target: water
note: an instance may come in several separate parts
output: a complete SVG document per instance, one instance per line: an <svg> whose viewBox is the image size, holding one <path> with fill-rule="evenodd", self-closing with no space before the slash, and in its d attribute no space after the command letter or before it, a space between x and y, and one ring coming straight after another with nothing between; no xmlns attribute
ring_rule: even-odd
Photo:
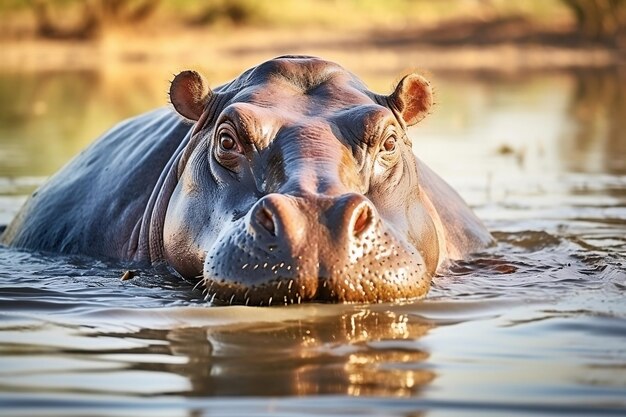
<svg viewBox="0 0 626 417"><path fill-rule="evenodd" d="M435 74L438 106L431 118L412 131L415 152L454 186L467 199L497 239L498 245L457 264L437 279L426 301L373 305L309 305L273 308L208 307L199 291L158 271L143 271L131 281L119 280L128 265L0 248L0 414L21 416L78 415L102 416L301 415L477 415L626 415L626 129L626 82L619 70L478 77L455 74ZM7 223L28 194L101 131L123 118L159 105L164 102L162 78L144 70L122 76L96 72L0 73L0 224ZM383 92L390 79L369 74L368 82Z"/></svg>

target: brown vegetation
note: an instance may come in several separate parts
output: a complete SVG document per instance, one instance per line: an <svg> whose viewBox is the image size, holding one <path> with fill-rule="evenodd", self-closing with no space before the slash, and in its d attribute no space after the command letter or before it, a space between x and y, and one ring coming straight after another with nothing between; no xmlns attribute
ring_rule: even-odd
<svg viewBox="0 0 626 417"><path fill-rule="evenodd" d="M219 56L237 55L240 65L287 53L323 55L347 63L364 54L378 54L378 72L419 61L431 69L495 70L504 71L560 67L609 66L624 62L626 47L626 0L531 0L520 2L505 0L387 0L383 2L375 0L344 1L336 0L275 0L271 2L256 2L252 0L208 0L201 2L186 0L11 0L0 4L0 11L12 18L0 20L1 68L100 68L113 65L165 65L169 62L210 62Z"/></svg>
<svg viewBox="0 0 626 417"><path fill-rule="evenodd" d="M620 45L620 39L626 37L626 0L531 0L522 3L499 0L441 0L434 2L423 0L387 0L388 6L383 8L375 1L344 2L319 0L258 2L247 0L210 0L199 2L180 0L71 0L59 1L37 0L13 0L0 6L0 12L11 15L0 27L0 37L13 33L31 33L42 39L89 40L124 27L130 27L141 36L139 24L147 23L161 30L177 31L220 25L253 26L269 28L283 27L299 30L305 27L327 27L332 30L351 30L376 29L382 32L401 32L417 34L424 28L430 29L430 37L441 43L454 43L477 39L487 42L498 41L502 32L510 42L510 31L516 31L516 38L524 40L541 34L541 29L561 25L564 20L569 22L569 36L580 41ZM12 31L12 26L21 29Z"/></svg>
<svg viewBox="0 0 626 417"><path fill-rule="evenodd" d="M625 36L624 31L626 31L626 0L562 0L572 11L576 19L577 26L583 36L589 39L612 42L619 36Z"/></svg>
<svg viewBox="0 0 626 417"><path fill-rule="evenodd" d="M66 21L67 10L52 2L44 0L32 0L31 5L35 18L37 35L44 38L59 39L92 39L98 36L104 28L123 24L136 23L147 19L154 11L160 2L154 0L95 0L82 2L77 6L80 10L78 14L77 21L68 25Z"/></svg>

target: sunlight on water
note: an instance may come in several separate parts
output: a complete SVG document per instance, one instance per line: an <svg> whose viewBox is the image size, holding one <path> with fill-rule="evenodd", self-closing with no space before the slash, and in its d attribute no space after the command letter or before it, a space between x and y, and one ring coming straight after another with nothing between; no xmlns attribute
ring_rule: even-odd
<svg viewBox="0 0 626 417"><path fill-rule="evenodd" d="M622 415L626 412L626 149L625 126L626 84L615 71L561 73L482 79L443 74L436 77L438 106L432 117L410 132L416 153L467 198L499 243L469 260L455 262L445 274L436 278L430 295L423 301L374 305L309 305L275 308L207 307L201 292L161 271L143 271L131 281L119 280L128 265L0 248L0 404L12 415L127 415L130 408L134 415L419 415L511 415L515 414ZM140 71L122 78L93 72L61 73L0 75L0 224L8 223L28 194L94 138L118 120L165 103L163 81ZM368 80L373 86L385 84L377 79Z"/></svg>

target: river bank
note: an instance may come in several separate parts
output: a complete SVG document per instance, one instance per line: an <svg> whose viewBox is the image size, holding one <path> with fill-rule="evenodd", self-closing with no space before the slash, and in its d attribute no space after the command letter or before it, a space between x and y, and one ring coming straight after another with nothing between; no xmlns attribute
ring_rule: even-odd
<svg viewBox="0 0 626 417"><path fill-rule="evenodd" d="M11 71L91 70L140 67L148 66L167 70L187 66L230 76L265 59L284 54L304 54L317 55L339 62L348 67L362 69L374 75L396 74L400 70L491 72L515 73L528 71L590 67L599 68L625 65L626 51L615 44L589 42L578 38L571 28L559 26L549 29L530 28L524 21L510 21L497 25L452 23L446 27L393 30L330 30L322 28L307 28L297 32L292 29L250 27L211 29L206 28L171 32L118 30L96 40L85 41L49 40L38 38L0 40L0 70Z"/></svg>

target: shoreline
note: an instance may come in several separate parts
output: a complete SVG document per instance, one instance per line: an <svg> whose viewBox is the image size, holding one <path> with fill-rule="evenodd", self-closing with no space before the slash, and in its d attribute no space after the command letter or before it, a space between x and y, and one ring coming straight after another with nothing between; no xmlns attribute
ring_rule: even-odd
<svg viewBox="0 0 626 417"><path fill-rule="evenodd" d="M202 67L220 73L237 72L262 60L285 54L304 54L317 55L339 62L348 67L360 67L372 73L385 75L415 69L440 72L460 72L519 73L527 71L562 70L582 68L607 68L625 66L626 52L606 45L551 44L536 40L532 42L460 42L444 45L415 37L415 41L392 42L394 34L374 35L367 32L342 32L306 29L297 34L297 40L291 30L267 30L251 28L242 28L227 34L210 31L182 31L175 35L140 34L119 32L95 41L57 41L38 39L14 40L0 40L0 71L7 72L13 71L32 72L63 70L99 70L115 68L124 69L147 66L164 69L183 66ZM363 55L377 58L364 65ZM384 43L372 36L384 38Z"/></svg>

